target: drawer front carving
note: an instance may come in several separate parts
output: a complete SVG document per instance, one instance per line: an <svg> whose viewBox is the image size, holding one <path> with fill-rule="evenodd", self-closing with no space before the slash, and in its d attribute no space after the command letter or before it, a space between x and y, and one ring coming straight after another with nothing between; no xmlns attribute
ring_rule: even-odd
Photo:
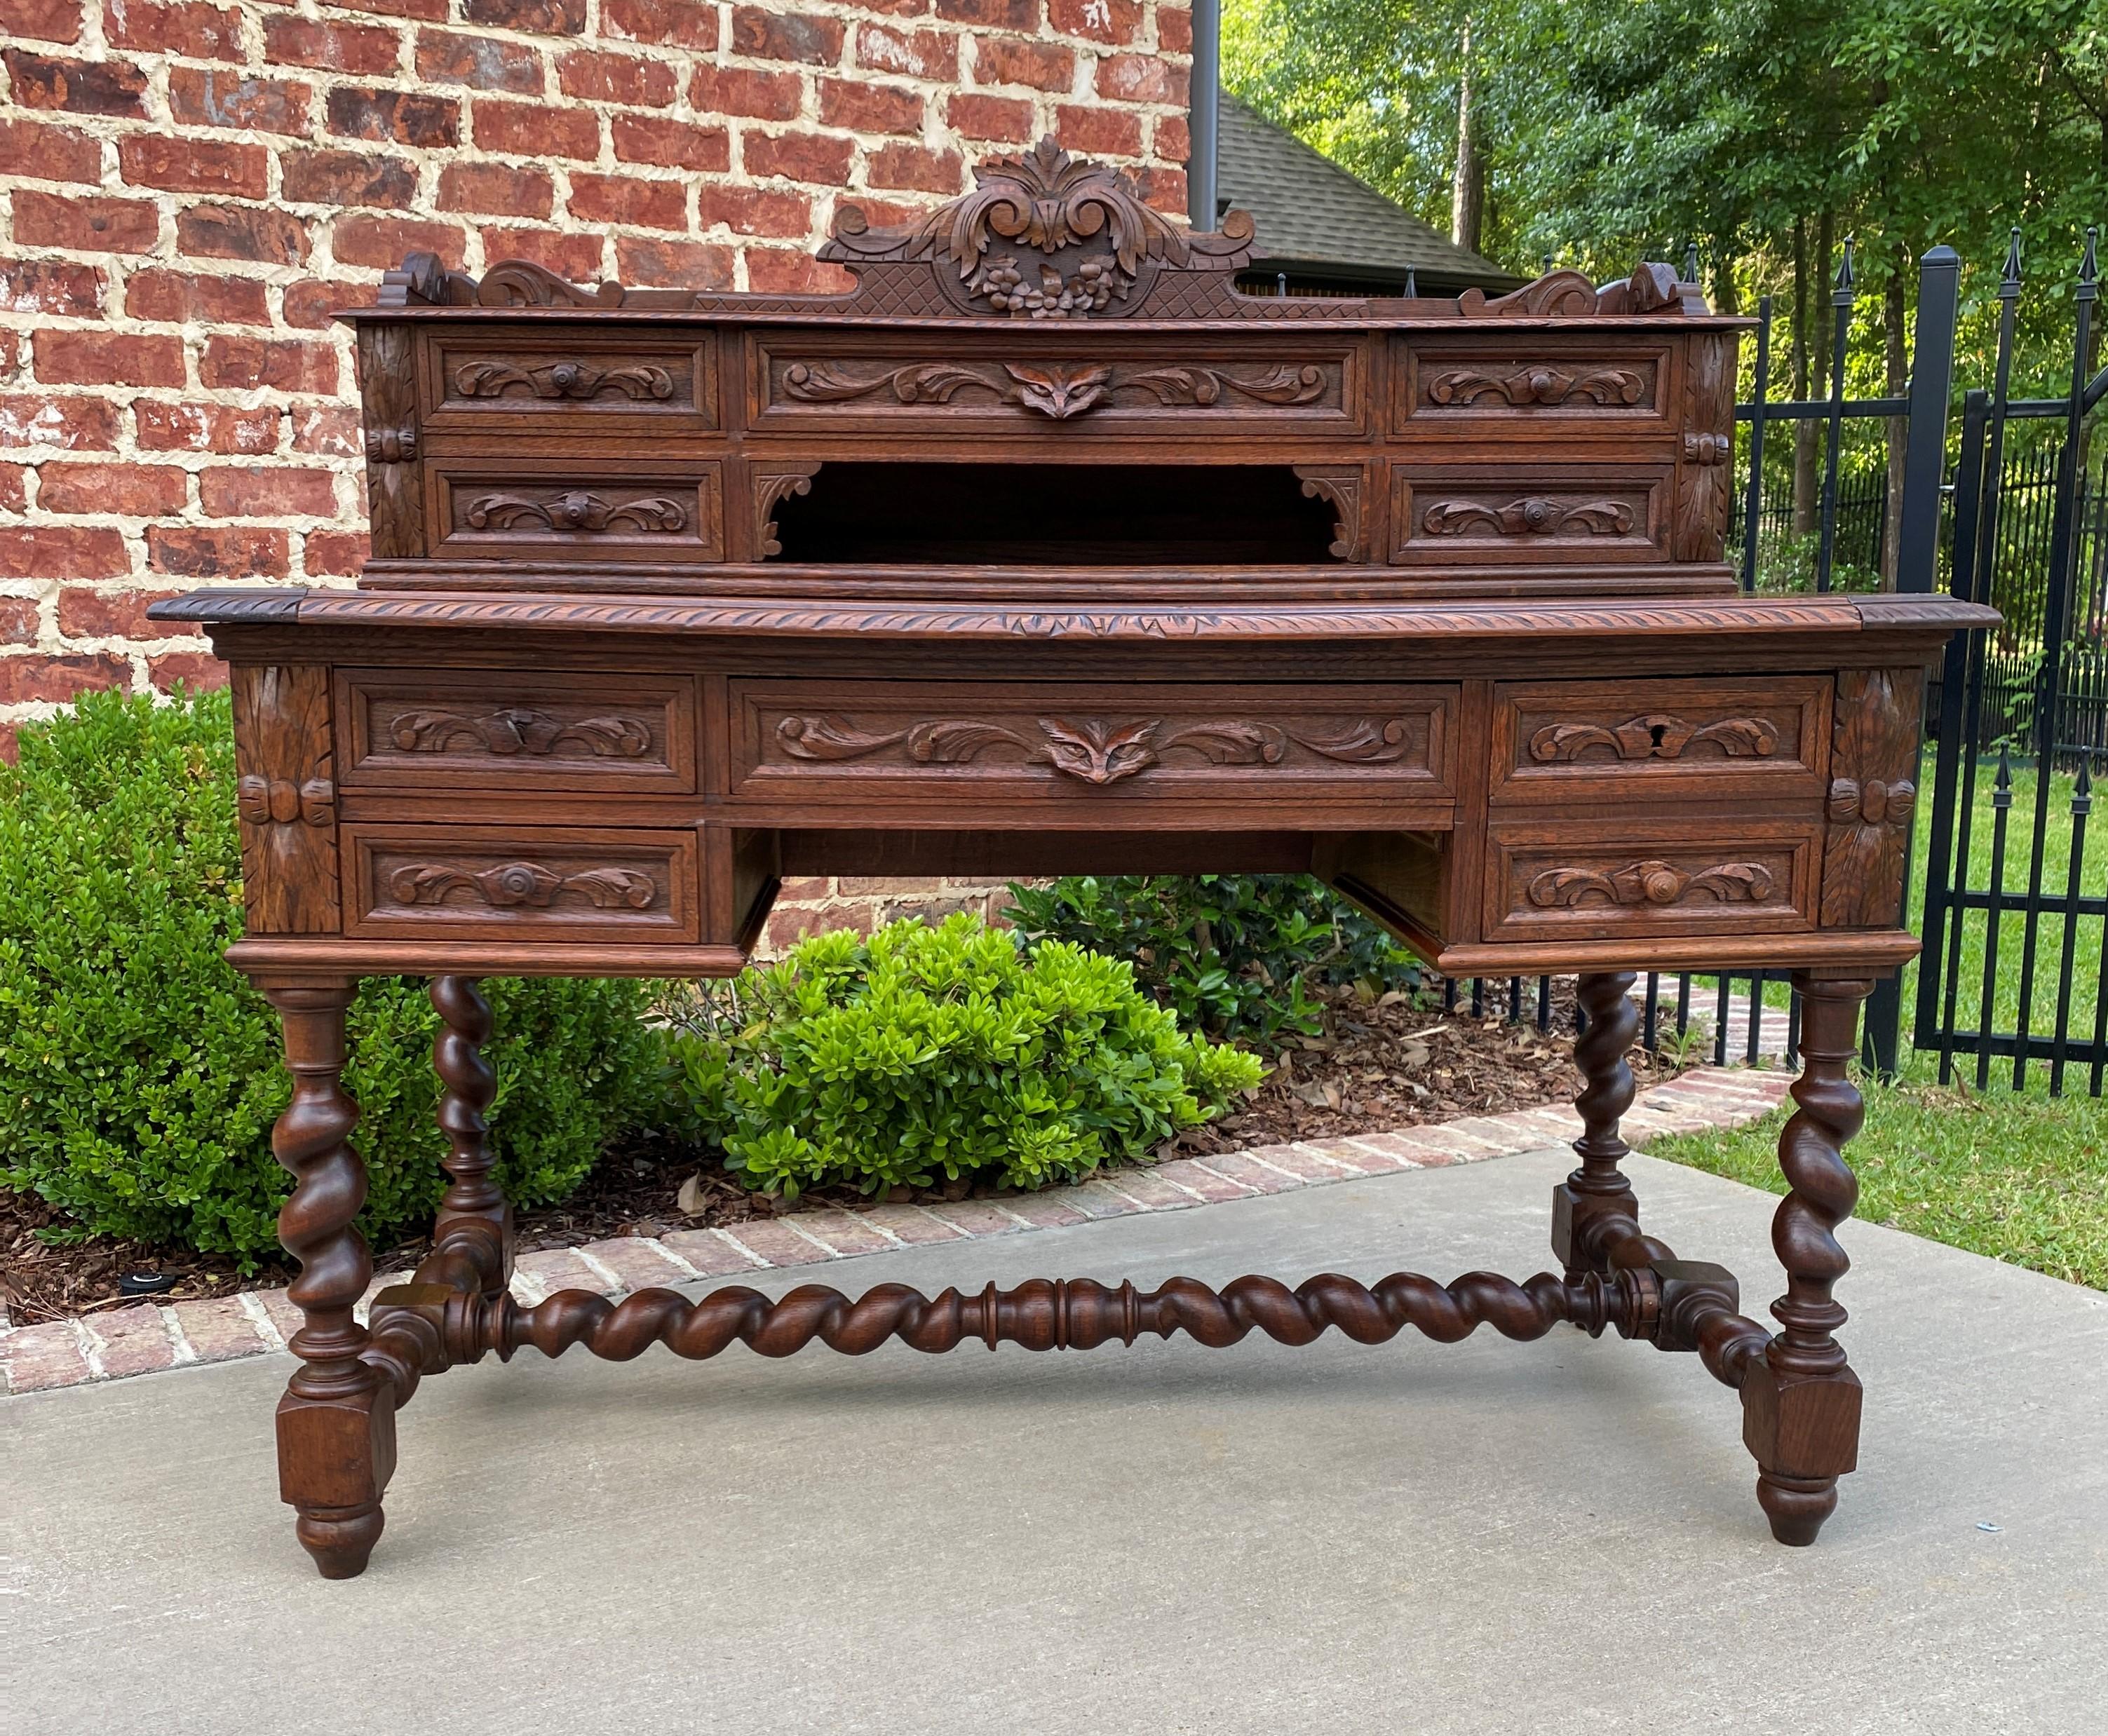
<svg viewBox="0 0 2108 1736"><path fill-rule="evenodd" d="M1104 431L1285 426L1359 429L1363 420L1359 352L1345 345L1305 349L1230 360L1172 353L1126 358L1055 353L1026 343L957 348L939 357L866 346L853 349L758 335L752 340L752 419L756 428L827 426L948 428L989 425L1021 430L1075 421Z"/></svg>
<svg viewBox="0 0 2108 1736"><path fill-rule="evenodd" d="M362 938L440 938L691 942L698 938L699 855L693 832L357 824L345 827L347 933Z"/></svg>
<svg viewBox="0 0 2108 1736"><path fill-rule="evenodd" d="M1581 340L1542 332L1527 342L1455 342L1429 338L1400 340L1400 364L1394 371L1393 426L1417 436L1529 431L1532 436L1577 437L1667 432L1675 421L1675 351L1661 340Z"/></svg>
<svg viewBox="0 0 2108 1736"><path fill-rule="evenodd" d="M733 682L735 795L836 794L847 798L886 789L910 792L1033 793L1077 797L1216 797L1268 791L1381 798L1446 798L1450 794L1452 688L1359 686L1330 689L1201 686L1142 690L1065 684L993 688L925 682L751 681Z"/></svg>
<svg viewBox="0 0 2108 1736"><path fill-rule="evenodd" d="M1394 465L1391 560L1415 565L1647 563L1669 559L1668 527L1672 465L1480 466Z"/></svg>
<svg viewBox="0 0 2108 1736"><path fill-rule="evenodd" d="M436 332L427 337L424 355L426 425L434 433L469 433L519 428L583 434L700 432L718 426L714 335L706 334L671 340L612 337L584 331L543 335L512 331Z"/></svg>
<svg viewBox="0 0 2108 1736"><path fill-rule="evenodd" d="M1813 928L1819 849L1817 823L1792 821L1710 822L1651 818L1628 821L1494 825L1490 832L1485 919L1487 941L1801 932Z"/></svg>
<svg viewBox="0 0 2108 1736"><path fill-rule="evenodd" d="M338 716L345 720L349 752L342 782L349 789L460 788L465 778L490 789L690 793L696 788L696 699L693 681L687 677L517 671L351 668L337 672Z"/></svg>
<svg viewBox="0 0 2108 1736"><path fill-rule="evenodd" d="M1502 683L1495 690L1492 796L1496 803L1553 802L1572 798L1614 800L1642 792L1673 789L1699 798L1806 798L1812 811L1822 792L1831 684L1821 677L1778 677L1761 681Z"/></svg>
<svg viewBox="0 0 2108 1736"><path fill-rule="evenodd" d="M714 463L677 465L540 462L497 465L443 460L428 466L431 546L436 558L678 562L718 560L723 558L721 466Z"/></svg>

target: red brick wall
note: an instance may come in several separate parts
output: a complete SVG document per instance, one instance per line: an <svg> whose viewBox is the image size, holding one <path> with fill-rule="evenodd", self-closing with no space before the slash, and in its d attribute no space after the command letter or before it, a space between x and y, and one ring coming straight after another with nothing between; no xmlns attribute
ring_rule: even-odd
<svg viewBox="0 0 2108 1736"><path fill-rule="evenodd" d="M780 290L818 281L809 258L845 196L886 221L966 185L966 163L1052 130L1072 147L1131 166L1157 205L1182 212L1190 12L1167 0L896 0L753 5L698 0L0 0L0 730L2 751L18 724L88 689L216 680L204 641L147 626L147 603L199 582L346 582L363 556L364 513L351 345L329 310L367 298L381 271L419 248L475 272L504 257L529 257L574 279ZM804 889L828 920L868 920L878 893L849 885Z"/></svg>

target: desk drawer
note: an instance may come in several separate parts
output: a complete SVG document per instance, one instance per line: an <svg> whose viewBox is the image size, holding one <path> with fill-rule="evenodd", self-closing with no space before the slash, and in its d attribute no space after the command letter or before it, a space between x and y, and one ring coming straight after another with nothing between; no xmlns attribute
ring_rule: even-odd
<svg viewBox="0 0 2108 1736"><path fill-rule="evenodd" d="M394 825L351 823L342 829L346 933L354 938L692 943L699 938L700 863L694 831Z"/></svg>
<svg viewBox="0 0 2108 1736"><path fill-rule="evenodd" d="M1576 800L1615 801L1657 794L1736 799L1805 798L1813 809L1821 801L1831 712L1831 681L1817 677L1780 677L1762 680L1504 683L1494 690L1492 798L1496 804Z"/></svg>
<svg viewBox="0 0 2108 1736"><path fill-rule="evenodd" d="M442 560L678 563L718 561L725 558L722 466L718 461L669 461L655 453L632 459L453 458L429 461L425 466L427 546L432 557Z"/></svg>
<svg viewBox="0 0 2108 1736"><path fill-rule="evenodd" d="M1392 465L1391 562L1408 566L1633 564L1669 560L1673 464L1636 461L1616 464L1472 465L1398 463Z"/></svg>
<svg viewBox="0 0 2108 1736"><path fill-rule="evenodd" d="M1821 841L1816 821L1664 820L1590 822L1496 823L1489 830L1484 935L1488 942L1690 936L1803 932L1813 929Z"/></svg>
<svg viewBox="0 0 2108 1736"><path fill-rule="evenodd" d="M696 696L691 677L612 672L352 668L336 672L336 710L345 746L340 785L347 790L453 789L689 794L696 789Z"/></svg>
<svg viewBox="0 0 2108 1736"><path fill-rule="evenodd" d="M1081 803L1271 794L1423 801L1452 798L1453 686L1184 685L1144 690L1122 686L747 680L732 682L734 796L796 795L799 799L857 799L880 791L922 795L1031 796Z"/></svg>

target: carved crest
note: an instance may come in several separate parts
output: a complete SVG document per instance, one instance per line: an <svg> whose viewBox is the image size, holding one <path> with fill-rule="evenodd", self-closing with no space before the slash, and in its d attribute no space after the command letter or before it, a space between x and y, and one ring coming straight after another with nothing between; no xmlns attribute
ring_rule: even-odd
<svg viewBox="0 0 2108 1736"><path fill-rule="evenodd" d="M944 292L963 311L1035 319L1067 319L1135 311L1164 269L1229 272L1247 262L1253 227L1248 214L1231 213L1221 234L1192 233L1173 224L1143 200L1132 181L1114 169L1072 156L1048 136L1025 155L994 160L975 169L975 189L907 227L874 231L855 206L844 207L819 257L854 269L925 261L935 266Z"/></svg>

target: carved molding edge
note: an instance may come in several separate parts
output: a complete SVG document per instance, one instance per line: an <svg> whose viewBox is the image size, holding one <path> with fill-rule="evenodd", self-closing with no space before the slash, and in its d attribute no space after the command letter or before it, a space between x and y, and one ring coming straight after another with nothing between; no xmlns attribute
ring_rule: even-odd
<svg viewBox="0 0 2108 1736"><path fill-rule="evenodd" d="M1573 867L1547 870L1532 877L1526 892L1531 902L1540 908L1580 906L1593 897L1617 906L1671 906L1700 893L1719 903L1760 902L1771 897L1776 882L1771 870L1759 863L1725 862L1691 873L1660 859L1646 859L1608 873Z"/></svg>

